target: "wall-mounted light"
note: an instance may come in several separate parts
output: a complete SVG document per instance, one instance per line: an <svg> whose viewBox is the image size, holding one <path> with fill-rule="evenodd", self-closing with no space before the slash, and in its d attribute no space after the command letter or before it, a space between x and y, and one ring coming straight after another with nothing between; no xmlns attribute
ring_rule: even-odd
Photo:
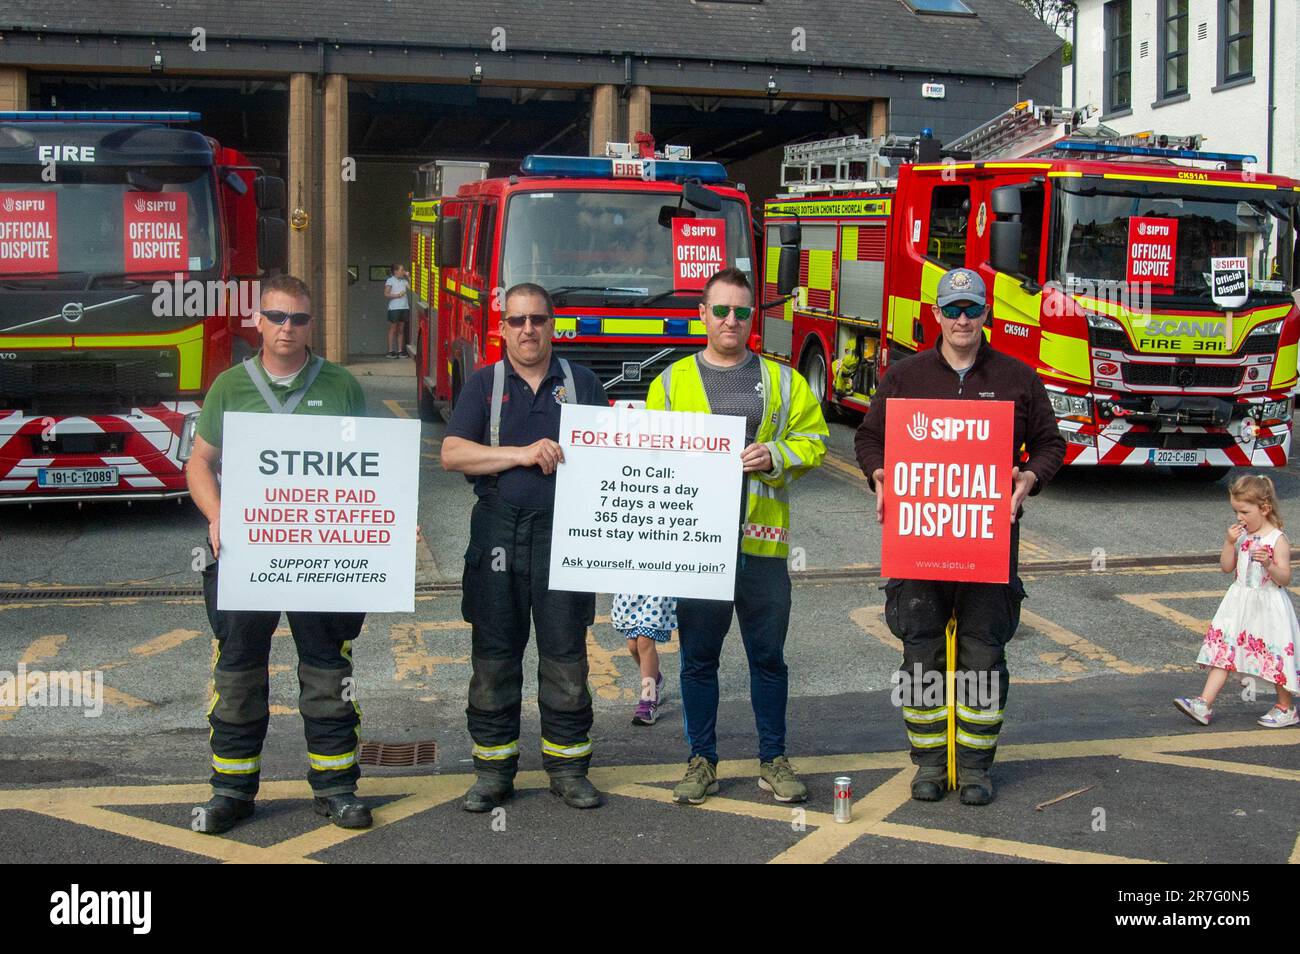
<svg viewBox="0 0 1300 954"><path fill-rule="evenodd" d="M481 64L476 61L473 68L470 78L470 83L481 83L483 78L483 69Z"/></svg>
<svg viewBox="0 0 1300 954"><path fill-rule="evenodd" d="M160 51L155 50L150 67L151 72L162 72L164 68L164 63L163 56Z"/></svg>
<svg viewBox="0 0 1300 954"><path fill-rule="evenodd" d="M774 75L769 74L766 84L766 92L769 97L775 97L780 94L780 89L775 80Z"/></svg>

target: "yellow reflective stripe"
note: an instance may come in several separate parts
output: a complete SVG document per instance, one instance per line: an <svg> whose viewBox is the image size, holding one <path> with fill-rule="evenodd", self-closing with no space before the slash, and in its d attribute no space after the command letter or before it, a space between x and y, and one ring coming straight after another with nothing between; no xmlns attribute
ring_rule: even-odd
<svg viewBox="0 0 1300 954"><path fill-rule="evenodd" d="M808 255L808 274L807 287L812 290L827 291L831 288L831 280L834 256L834 252L830 250L809 250Z"/></svg>
<svg viewBox="0 0 1300 954"><path fill-rule="evenodd" d="M204 325L199 323L176 332L154 335L117 335L75 336L73 346L77 348L125 348L175 346L179 352L178 386L184 390L196 390L201 388L203 364Z"/></svg>
<svg viewBox="0 0 1300 954"><path fill-rule="evenodd" d="M973 723L990 725L1002 722L1004 710L982 710L972 709L958 702L957 707L957 714L960 719Z"/></svg>
<svg viewBox="0 0 1300 954"><path fill-rule="evenodd" d="M688 329L690 335L707 335L705 324L697 319L692 319L689 324ZM787 315L787 318L792 317Z"/></svg>
<svg viewBox="0 0 1300 954"><path fill-rule="evenodd" d="M1052 163L1048 162L985 162L983 168L990 169L1003 168L1014 169L1018 168L1039 169L1051 169Z"/></svg>
<svg viewBox="0 0 1300 954"><path fill-rule="evenodd" d="M1150 176L1114 173L1105 173L1104 178L1117 180L1159 182L1210 187L1223 187L1242 188L1277 191L1278 187L1272 184L1227 181L1186 177Z"/></svg>
<svg viewBox="0 0 1300 954"><path fill-rule="evenodd" d="M444 286L447 290L455 292L457 289L457 283L449 278L444 280Z"/></svg>
<svg viewBox="0 0 1300 954"><path fill-rule="evenodd" d="M842 227L841 236L841 261L858 261L859 226L847 225Z"/></svg>
<svg viewBox="0 0 1300 954"><path fill-rule="evenodd" d="M1077 171L1065 170L1063 171L1057 171L1049 172L1048 175L1051 178L1079 178L1083 176L1083 171Z"/></svg>
<svg viewBox="0 0 1300 954"><path fill-rule="evenodd" d="M905 720L923 724L937 722L947 718L947 707L942 707L926 709L903 707L903 711Z"/></svg>
<svg viewBox="0 0 1300 954"><path fill-rule="evenodd" d="M1273 386L1280 386L1296 380L1297 359L1300 354L1297 344L1291 344L1279 348L1277 361L1274 367Z"/></svg>
<svg viewBox="0 0 1300 954"><path fill-rule="evenodd" d="M999 738L995 735L975 735L958 728L956 735L956 739L959 744L971 748L978 748L983 749L994 748L997 744Z"/></svg>
<svg viewBox="0 0 1300 954"><path fill-rule="evenodd" d="M32 336L12 336L0 335L0 346L5 348L22 349L49 348L60 347L71 348L73 340L70 336L59 337L47 336L38 337Z"/></svg>
<svg viewBox="0 0 1300 954"><path fill-rule="evenodd" d="M518 739L505 744L494 746L485 746L475 743L472 749L472 757L488 760L501 760L518 755Z"/></svg>
<svg viewBox="0 0 1300 954"><path fill-rule="evenodd" d="M976 164L972 162L965 163L918 164L913 166L913 171L931 171L958 170L971 170L976 168Z"/></svg>
<svg viewBox="0 0 1300 954"><path fill-rule="evenodd" d="M556 317L555 322L556 331L575 331L577 326L577 321L576 317Z"/></svg>
<svg viewBox="0 0 1300 954"><path fill-rule="evenodd" d="M1040 340L1040 360L1043 365L1050 369L1058 376L1067 377L1079 382L1086 383L1090 381L1091 369L1089 351L1089 344L1086 338L1043 331Z"/></svg>
<svg viewBox="0 0 1300 954"><path fill-rule="evenodd" d="M924 749L946 747L948 739L946 728L943 732L935 734L928 734L916 733L909 730L907 734L910 744L914 747Z"/></svg>
<svg viewBox="0 0 1300 954"><path fill-rule="evenodd" d="M891 296L889 300L890 319L889 324L891 338L898 343L909 348L915 348L915 342L913 336L913 324L919 315L920 303L915 300L895 296Z"/></svg>
<svg viewBox="0 0 1300 954"><path fill-rule="evenodd" d="M1036 327L1040 326L1041 314L1042 292L1028 293L1018 281L1000 272L995 274L994 285L994 316L998 319Z"/></svg>
<svg viewBox="0 0 1300 954"><path fill-rule="evenodd" d="M601 327L604 333L662 335L665 327L662 319L605 318L603 318Z"/></svg>
<svg viewBox="0 0 1300 954"><path fill-rule="evenodd" d="M480 293L478 289L462 286L461 289L461 294L469 298L474 301L478 301Z"/></svg>
<svg viewBox="0 0 1300 954"><path fill-rule="evenodd" d="M327 771L347 769L356 763L356 749L340 755L321 755L309 752L308 757L311 768L321 771Z"/></svg>
<svg viewBox="0 0 1300 954"><path fill-rule="evenodd" d="M570 746L564 746L548 741L543 737L541 746L543 754L564 758L577 758L589 755L592 751L592 744L590 740Z"/></svg>
<svg viewBox="0 0 1300 954"><path fill-rule="evenodd" d="M221 774L236 775L253 774L260 770L261 755L248 758L236 759L225 758L212 754L212 764L215 771Z"/></svg>
<svg viewBox="0 0 1300 954"><path fill-rule="evenodd" d="M937 286L940 279L948 270L929 261L924 261L923 266L921 289L921 303L935 304L937 298Z"/></svg>

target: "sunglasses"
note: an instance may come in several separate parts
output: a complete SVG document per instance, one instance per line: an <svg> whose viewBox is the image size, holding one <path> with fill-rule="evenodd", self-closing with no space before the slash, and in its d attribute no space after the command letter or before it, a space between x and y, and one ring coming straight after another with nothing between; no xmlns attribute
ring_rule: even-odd
<svg viewBox="0 0 1300 954"><path fill-rule="evenodd" d="M503 319L511 328L518 329L523 328L526 322L535 327L540 327L545 325L552 317L548 314L543 313L541 314L513 315L504 316Z"/></svg>
<svg viewBox="0 0 1300 954"><path fill-rule="evenodd" d="M952 304L940 306L940 311L947 319L956 320L963 315L972 320L976 320L982 317L985 307L981 304L970 303L966 305Z"/></svg>
<svg viewBox="0 0 1300 954"><path fill-rule="evenodd" d="M738 322L744 322L751 318L753 311L753 307L741 306L731 306L720 304L716 304L709 307L713 316L718 319L725 319L729 313L734 312Z"/></svg>
<svg viewBox="0 0 1300 954"><path fill-rule="evenodd" d="M275 310L261 311L262 316L273 324L279 326L283 325L288 319L293 327L301 327L306 325L313 319L311 314L299 312L291 313Z"/></svg>

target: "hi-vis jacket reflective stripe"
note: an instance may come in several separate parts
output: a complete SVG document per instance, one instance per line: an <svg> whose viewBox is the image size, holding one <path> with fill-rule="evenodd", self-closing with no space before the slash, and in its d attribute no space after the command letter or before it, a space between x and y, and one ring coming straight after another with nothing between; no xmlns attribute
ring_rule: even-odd
<svg viewBox="0 0 1300 954"><path fill-rule="evenodd" d="M755 439L769 449L774 464L771 472L748 474L746 515L741 546L742 552L756 556L787 557L790 521L787 485L822 462L828 430L819 403L803 377L788 367L760 356L764 415ZM673 362L650 386L646 401L649 409L711 413L695 355Z"/></svg>

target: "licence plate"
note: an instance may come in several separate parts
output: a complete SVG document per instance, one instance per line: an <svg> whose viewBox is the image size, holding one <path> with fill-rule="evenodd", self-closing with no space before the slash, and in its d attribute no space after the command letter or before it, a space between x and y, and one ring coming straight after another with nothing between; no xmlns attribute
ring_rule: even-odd
<svg viewBox="0 0 1300 954"><path fill-rule="evenodd" d="M1152 449L1150 453L1150 462L1157 465L1178 466L1197 466L1205 462L1204 450L1166 450Z"/></svg>
<svg viewBox="0 0 1300 954"><path fill-rule="evenodd" d="M39 487L55 488L74 487L78 488L91 487L115 487L119 484L118 467L86 468L38 468L37 481Z"/></svg>

